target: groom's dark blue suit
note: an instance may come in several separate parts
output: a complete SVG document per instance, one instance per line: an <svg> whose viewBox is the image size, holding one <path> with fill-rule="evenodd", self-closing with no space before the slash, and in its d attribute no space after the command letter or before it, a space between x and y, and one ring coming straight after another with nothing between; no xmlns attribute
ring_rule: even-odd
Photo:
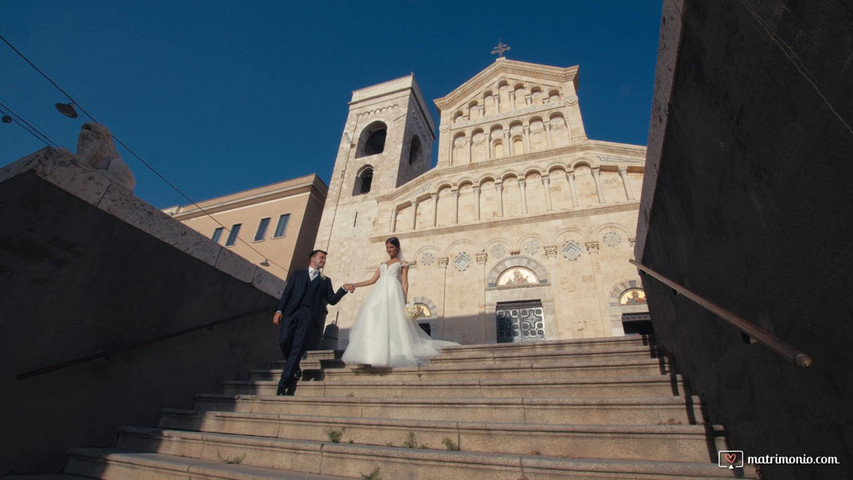
<svg viewBox="0 0 853 480"><path fill-rule="evenodd" d="M291 388L295 385L300 361L312 340L322 334L328 304L335 305L347 292L344 288L334 291L330 278L320 275L311 281L308 270L298 270L293 273L284 290L277 309L282 312L283 316L280 326L279 345L286 361L278 387L278 394L284 394L286 389Z"/></svg>

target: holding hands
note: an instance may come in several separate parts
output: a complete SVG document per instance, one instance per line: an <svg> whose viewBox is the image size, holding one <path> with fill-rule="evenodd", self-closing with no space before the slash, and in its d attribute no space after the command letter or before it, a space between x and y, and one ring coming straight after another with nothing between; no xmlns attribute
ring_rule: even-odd
<svg viewBox="0 0 853 480"><path fill-rule="evenodd" d="M349 292L349 293L353 293L354 292L356 288L354 284L351 283L347 283L343 285L343 288Z"/></svg>

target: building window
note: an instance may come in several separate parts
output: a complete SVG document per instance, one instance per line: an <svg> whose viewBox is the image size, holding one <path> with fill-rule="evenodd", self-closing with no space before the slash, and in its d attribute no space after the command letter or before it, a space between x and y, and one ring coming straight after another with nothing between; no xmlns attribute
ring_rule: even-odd
<svg viewBox="0 0 853 480"><path fill-rule="evenodd" d="M253 240L256 242L264 240L270 221L269 217L260 220L256 234Z"/></svg>
<svg viewBox="0 0 853 480"><path fill-rule="evenodd" d="M231 229L226 241L225 246L233 246L236 242L241 226L241 224L234 224Z"/></svg>
<svg viewBox="0 0 853 480"><path fill-rule="evenodd" d="M360 136L357 158L361 157L374 155L383 153L387 134L387 126L382 121L377 121L367 126L362 132Z"/></svg>
<svg viewBox="0 0 853 480"><path fill-rule="evenodd" d="M373 173L373 168L368 166L362 169L357 176L354 187L353 195L365 194L370 192L371 188Z"/></svg>
<svg viewBox="0 0 853 480"><path fill-rule="evenodd" d="M278 238L284 236L289 222L290 214L282 214L279 218L274 235L274 238Z"/></svg>
<svg viewBox="0 0 853 480"><path fill-rule="evenodd" d="M219 243L224 227L219 227L215 229L211 238L215 243Z"/></svg>
<svg viewBox="0 0 853 480"><path fill-rule="evenodd" d="M421 142L418 136L416 135L412 137L409 155L409 164L411 165L415 164L419 162L422 154L422 149Z"/></svg>

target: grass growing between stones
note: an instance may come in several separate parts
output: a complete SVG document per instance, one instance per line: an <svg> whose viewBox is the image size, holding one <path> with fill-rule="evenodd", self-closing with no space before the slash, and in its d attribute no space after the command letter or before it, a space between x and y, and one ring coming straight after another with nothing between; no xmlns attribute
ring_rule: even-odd
<svg viewBox="0 0 853 480"><path fill-rule="evenodd" d="M330 428L326 429L325 433L329 439L332 443L339 443L346 429L347 428L343 427L338 429Z"/></svg>
<svg viewBox="0 0 853 480"><path fill-rule="evenodd" d="M442 438L442 443L448 451L460 451L459 446L454 443L450 438L446 437Z"/></svg>
<svg viewBox="0 0 853 480"><path fill-rule="evenodd" d="M403 442L402 447L411 448L427 449L430 447L426 444L422 444L418 445L416 438L416 436L413 432L409 432L409 433L405 441Z"/></svg>

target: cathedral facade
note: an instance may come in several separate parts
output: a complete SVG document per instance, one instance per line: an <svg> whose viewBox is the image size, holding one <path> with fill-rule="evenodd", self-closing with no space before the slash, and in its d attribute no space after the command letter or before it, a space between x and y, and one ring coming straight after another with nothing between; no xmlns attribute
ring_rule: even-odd
<svg viewBox="0 0 853 480"><path fill-rule="evenodd" d="M435 338L470 344L616 336L633 332L648 310L636 269L627 262L632 255L645 161L645 147L591 140L586 137L578 100L578 67L560 68L498 58L496 62L435 103L441 115L437 128L413 75L354 91L315 245L330 252L325 272L339 284L369 279L386 257L384 243L391 235L399 238L406 261L410 263L408 301L421 307L418 322ZM330 310L329 321L337 321L341 334L339 348L345 348L349 328L370 287L364 287ZM434 169L432 155L436 142L438 155Z"/></svg>

